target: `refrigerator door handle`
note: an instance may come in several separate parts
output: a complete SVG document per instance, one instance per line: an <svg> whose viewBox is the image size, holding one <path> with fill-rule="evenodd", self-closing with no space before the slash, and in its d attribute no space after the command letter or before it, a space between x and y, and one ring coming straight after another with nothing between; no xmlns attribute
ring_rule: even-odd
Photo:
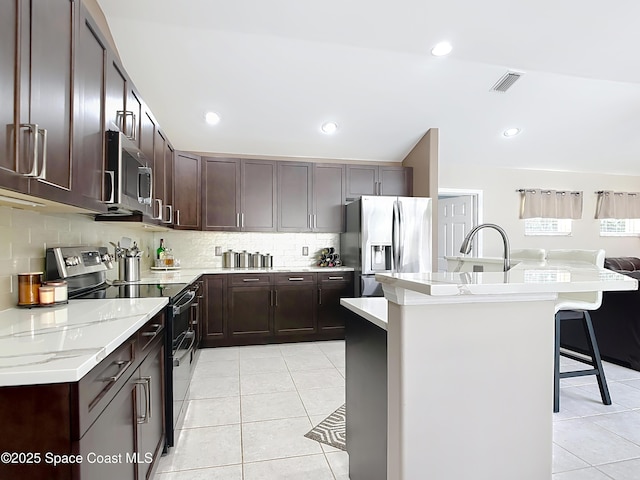
<svg viewBox="0 0 640 480"><path fill-rule="evenodd" d="M400 220L400 214L397 201L394 201L393 206L392 231L392 251L393 261L392 270L399 272L400 263L399 252Z"/></svg>
<svg viewBox="0 0 640 480"><path fill-rule="evenodd" d="M403 265L403 255L405 234L404 229L405 229L404 222L404 218L402 204L399 200L396 203L398 211L398 265L401 266ZM400 271L400 268L397 270Z"/></svg>

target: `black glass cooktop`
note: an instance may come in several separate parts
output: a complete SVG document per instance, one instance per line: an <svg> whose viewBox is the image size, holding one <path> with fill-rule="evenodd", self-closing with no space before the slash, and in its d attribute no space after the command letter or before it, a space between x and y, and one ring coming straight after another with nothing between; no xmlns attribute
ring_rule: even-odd
<svg viewBox="0 0 640 480"><path fill-rule="evenodd" d="M128 298L144 298L167 297L174 298L187 288L188 284L182 283L177 284L122 284L108 285L101 288L78 294L70 294L69 299L105 299Z"/></svg>

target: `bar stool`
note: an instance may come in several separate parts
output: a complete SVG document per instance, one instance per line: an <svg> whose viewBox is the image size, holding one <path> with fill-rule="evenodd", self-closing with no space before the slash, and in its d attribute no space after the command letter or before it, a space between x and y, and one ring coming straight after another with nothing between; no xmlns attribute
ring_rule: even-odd
<svg viewBox="0 0 640 480"><path fill-rule="evenodd" d="M602 291L589 292L560 293L555 307L555 342L554 365L554 402L553 411L558 413L560 398L560 379L591 375L596 375L603 404L610 405L611 400L589 311L598 309L602 302ZM561 350L560 327L561 320L582 319L588 347L589 357L566 349ZM587 263L600 267L604 267L605 250L548 250L546 260L570 263L576 262ZM591 369L560 372L560 355L593 367Z"/></svg>

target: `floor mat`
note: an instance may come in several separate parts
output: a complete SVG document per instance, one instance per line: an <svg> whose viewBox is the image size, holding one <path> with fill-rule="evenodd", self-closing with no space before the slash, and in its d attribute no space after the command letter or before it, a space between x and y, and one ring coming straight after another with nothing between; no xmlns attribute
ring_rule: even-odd
<svg viewBox="0 0 640 480"><path fill-rule="evenodd" d="M345 405L343 405L335 411L305 435L306 437L342 450L346 451L346 440L345 409Z"/></svg>

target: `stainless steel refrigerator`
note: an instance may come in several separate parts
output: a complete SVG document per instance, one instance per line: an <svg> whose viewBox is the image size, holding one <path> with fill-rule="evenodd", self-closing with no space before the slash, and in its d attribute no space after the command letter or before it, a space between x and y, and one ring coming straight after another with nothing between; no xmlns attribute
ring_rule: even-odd
<svg viewBox="0 0 640 480"><path fill-rule="evenodd" d="M344 266L355 267L355 296L383 296L381 285L374 279L375 273L388 272L432 272L431 254L432 244L432 203L430 198L414 197L364 196L346 205L346 231L341 236L340 251Z"/></svg>

